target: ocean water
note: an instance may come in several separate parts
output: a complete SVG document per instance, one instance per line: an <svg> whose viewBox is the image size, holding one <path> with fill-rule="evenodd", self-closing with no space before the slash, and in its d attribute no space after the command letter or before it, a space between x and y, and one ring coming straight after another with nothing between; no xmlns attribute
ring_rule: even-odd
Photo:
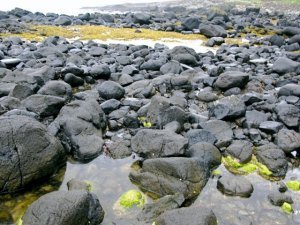
<svg viewBox="0 0 300 225"><path fill-rule="evenodd" d="M6 1L2 0L0 4L0 10L5 11L10 10L16 7L22 8L34 12L38 11L43 13L52 12L61 14L76 15L85 11L79 8L86 7L97 7L111 5L129 3L141 3L162 2L166 2L171 0L108 0L110 1L104 0L10 0Z"/></svg>

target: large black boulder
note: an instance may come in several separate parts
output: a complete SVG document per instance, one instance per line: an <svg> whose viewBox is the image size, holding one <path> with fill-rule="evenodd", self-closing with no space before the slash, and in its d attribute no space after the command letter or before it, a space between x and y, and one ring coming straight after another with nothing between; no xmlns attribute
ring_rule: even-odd
<svg viewBox="0 0 300 225"><path fill-rule="evenodd" d="M159 197L162 197L166 195L173 195L177 193L182 193L186 199L190 199L198 195L207 182L209 175L209 169L200 163L197 158L190 158L172 157L170 158L164 158L148 159L143 162L140 168L135 168L131 171L129 175L130 179L142 189Z"/></svg>
<svg viewBox="0 0 300 225"><path fill-rule="evenodd" d="M92 159L96 157L101 153L104 142L102 138L102 131L106 126L106 119L105 115L97 101L93 99L83 101L79 100L73 101L62 108L58 116L54 121L48 128L52 134L60 138L61 141L67 151L72 154L74 158L83 161Z"/></svg>
<svg viewBox="0 0 300 225"><path fill-rule="evenodd" d="M26 211L22 219L23 221L23 225L89 225L97 225L101 223L104 217L104 212L100 204L98 198L94 194L84 191L77 191L58 191L47 194L43 196L33 203Z"/></svg>
<svg viewBox="0 0 300 225"><path fill-rule="evenodd" d="M131 143L131 147L133 151L139 154L143 157L148 158L166 157L175 156L180 156L185 154L185 151L188 145L188 140L179 134L173 133L167 130L159 130L143 129L138 131L138 133L132 138Z"/></svg>
<svg viewBox="0 0 300 225"><path fill-rule="evenodd" d="M4 116L0 117L0 193L14 192L34 183L38 180L45 177L50 176L61 168L66 163L66 155L62 146L58 140L48 132L45 126L31 117L14 115L12 116Z"/></svg>

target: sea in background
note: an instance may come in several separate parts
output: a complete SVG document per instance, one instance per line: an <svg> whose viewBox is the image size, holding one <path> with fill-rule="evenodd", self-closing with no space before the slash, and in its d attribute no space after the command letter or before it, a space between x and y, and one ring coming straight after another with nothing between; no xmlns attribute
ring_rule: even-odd
<svg viewBox="0 0 300 225"><path fill-rule="evenodd" d="M52 12L60 14L76 15L81 13L90 12L92 11L90 10L80 8L84 7L101 7L105 6L118 4L135 3L145 3L162 2L166 2L171 0L108 0L110 1L104 0L8 0L6 1L2 0L0 4L0 10L5 11L10 10L16 7L22 8L34 12L40 12L45 13Z"/></svg>

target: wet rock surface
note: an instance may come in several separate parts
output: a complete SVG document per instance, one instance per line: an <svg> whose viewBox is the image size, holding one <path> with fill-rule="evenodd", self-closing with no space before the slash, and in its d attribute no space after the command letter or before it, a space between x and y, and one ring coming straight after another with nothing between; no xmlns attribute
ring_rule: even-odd
<svg viewBox="0 0 300 225"><path fill-rule="evenodd" d="M80 225L87 224L91 224L95 225L101 223L104 217L104 212L99 202L99 201L95 195L84 191L80 191L62 191L54 192L44 195L30 206L25 213L22 219L24 225L45 224L61 225L66 224L76 224Z"/></svg>
<svg viewBox="0 0 300 225"><path fill-rule="evenodd" d="M32 118L26 116L16 115L0 117L1 131L1 161L0 159L1 172L0 193L6 193L15 192L25 188L26 186L31 185L41 179L51 175L59 170L66 162L66 154L60 142L53 136L49 133L44 125Z"/></svg>
<svg viewBox="0 0 300 225"><path fill-rule="evenodd" d="M300 59L299 52L299 17L271 12L263 12L256 8L215 10L211 8L193 9L169 6L160 11L120 14L89 13L76 16L34 13L19 9L0 13L0 31L28 32L26 21L41 25L49 24L63 26L80 24L103 25L114 28L133 27L139 32L144 32L142 28L183 33L202 34L210 38L207 45L221 45L213 52L199 53L190 47L178 46L171 49L161 44L150 47L145 45L105 44L94 41L71 41L61 37L46 37L42 42L26 41L16 37L5 37L0 40L0 118L1 128L0 168L0 193L15 192L55 173L66 161L66 155L70 156L69 168L79 168L75 174L67 170L70 192L60 191L45 195L29 207L22 224L100 224L104 216L102 208L93 194L75 189L87 189L87 183L73 178L92 179L96 184L91 187L96 189L98 197L106 196L103 203L108 215L103 224L165 224L216 224L217 219L222 224L269 224L276 221L280 224L297 224L296 213L290 216L282 213L279 207L285 202L292 204L295 211L299 210L298 197L290 190L286 190L285 183L289 180L299 180L299 120L300 116L299 85ZM124 191L118 182L121 177L114 177L119 171L148 195L159 199L144 206L137 214L124 212L121 216L112 210L115 194ZM120 167L114 163L127 161L132 154L139 162ZM0 209L10 222L13 218L6 205L0 203ZM238 43L229 44L232 37L240 40L241 36L250 42L246 44ZM224 168L224 157L232 156L231 169ZM210 203L213 211L198 206ZM278 189L285 190L285 195L273 191ZM284 180L282 187L273 180ZM250 197L237 200L233 196ZM59 217L50 217L54 213L61 213ZM106 165L104 169L93 162ZM104 154L107 159L98 161ZM130 183L126 188L133 188Z"/></svg>

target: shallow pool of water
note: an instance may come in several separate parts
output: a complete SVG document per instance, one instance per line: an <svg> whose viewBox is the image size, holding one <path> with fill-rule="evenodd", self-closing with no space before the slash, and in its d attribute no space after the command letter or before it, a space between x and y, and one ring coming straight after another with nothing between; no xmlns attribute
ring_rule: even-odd
<svg viewBox="0 0 300 225"><path fill-rule="evenodd" d="M115 160L102 155L87 164L81 164L68 162L66 168L62 169L59 174L54 177L44 185L35 188L22 194L10 196L3 196L0 200L0 225L13 224L12 220L16 221L24 212L27 207L40 196L49 192L57 190L67 190L67 183L70 179L75 178L83 181L87 181L92 184L92 192L97 195L105 211L105 218L102 225L125 224L131 225L133 220L139 211L139 209L128 211L122 211L114 206L120 196L125 192L132 189L137 189L137 187L131 183L128 177L132 163L137 160L133 156L123 159ZM250 198L245 198L225 196L216 189L217 178L213 177L209 179L208 183L194 202L193 205L203 205L212 208L216 215L220 225L229 225L233 224L238 225L243 224L272 225L276 224L281 225L289 225L300 224L299 218L300 206L300 194L296 192L288 191L293 197L294 202L293 206L295 213L292 215L288 215L282 212L281 208L271 205L267 198L268 193L278 188L277 182L273 182L266 180L255 173L245 176L254 185L254 191ZM300 179L300 168L294 168L289 170L284 181L292 179ZM229 173L223 165L218 168L222 175ZM152 202L149 197L147 202Z"/></svg>

